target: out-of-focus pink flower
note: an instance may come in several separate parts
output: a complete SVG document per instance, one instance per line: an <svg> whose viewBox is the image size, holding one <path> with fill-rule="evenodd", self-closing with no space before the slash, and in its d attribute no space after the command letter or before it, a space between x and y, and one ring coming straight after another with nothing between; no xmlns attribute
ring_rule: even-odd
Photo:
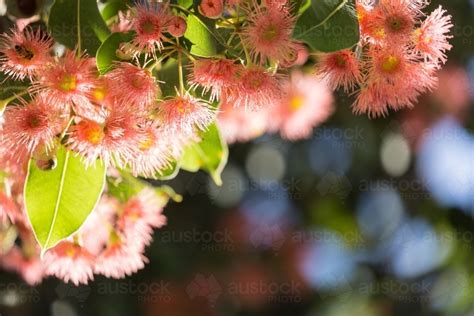
<svg viewBox="0 0 474 316"><path fill-rule="evenodd" d="M87 282L94 279L93 272L94 256L84 248L75 242L67 241L63 241L44 254L44 261L46 272L46 274L55 276L61 279L65 282L71 282L76 285L89 283Z"/></svg>
<svg viewBox="0 0 474 316"><path fill-rule="evenodd" d="M326 120L333 111L333 97L329 88L325 83L310 75L304 75L298 72L294 72L289 80L284 87L284 96L281 101L276 107L272 108L269 114L269 120L270 128L274 131L278 130L283 137L292 140L307 138L311 133L314 127Z"/></svg>
<svg viewBox="0 0 474 316"><path fill-rule="evenodd" d="M218 124L223 137L227 143L245 142L263 135L267 131L268 109L264 108L253 110L255 111L250 111L242 107L235 107L233 104L224 102L221 105L218 117Z"/></svg>
<svg viewBox="0 0 474 316"><path fill-rule="evenodd" d="M33 286L39 283L43 280L44 276L45 267L43 262L39 259L39 255L35 254L29 257L25 256L20 248L14 247L7 254L3 255L0 261L0 266L8 270L13 271L19 274L25 281L25 282L31 286Z"/></svg>
<svg viewBox="0 0 474 316"><path fill-rule="evenodd" d="M94 269L95 273L114 278L122 278L143 269L148 260L143 254L142 249L138 249L128 244L126 240L121 236L114 232L111 235L108 246L96 259L94 265Z"/></svg>

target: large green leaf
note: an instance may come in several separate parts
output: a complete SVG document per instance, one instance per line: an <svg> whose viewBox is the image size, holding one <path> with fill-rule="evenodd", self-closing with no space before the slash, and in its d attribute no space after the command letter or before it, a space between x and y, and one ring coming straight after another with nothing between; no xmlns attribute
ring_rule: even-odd
<svg viewBox="0 0 474 316"><path fill-rule="evenodd" d="M186 32L184 36L193 44L191 49L191 53L197 56L204 57L211 57L217 54L216 40L215 38L216 34L210 32L214 28L213 21L205 22L204 18L198 17L194 15L189 15L187 19L187 28Z"/></svg>
<svg viewBox="0 0 474 316"><path fill-rule="evenodd" d="M30 161L28 174L24 190L26 211L37 240L41 247L43 252L52 247L62 240L70 236L80 228L97 203L104 188L106 168L103 163L98 161L94 165L87 167L79 156L68 150L61 145L56 153L57 165L53 170L43 170L39 168L34 160Z"/></svg>
<svg viewBox="0 0 474 316"><path fill-rule="evenodd" d="M96 61L99 71L103 74L110 70L111 70L114 61L118 61L121 59L117 54L120 44L130 42L133 38L133 33L112 33L102 44L97 51L96 57Z"/></svg>
<svg viewBox="0 0 474 316"><path fill-rule="evenodd" d="M71 49L78 47L82 50L86 50L89 55L94 56L101 43L109 36L110 32L99 11L96 0L56 0L51 9L48 24L49 29L56 40Z"/></svg>
<svg viewBox="0 0 474 316"><path fill-rule="evenodd" d="M330 52L352 47L358 42L360 37L359 30L358 21L354 7L354 0L312 0L310 6L302 6L307 7L297 21L294 32L294 37L305 42L314 49L325 52Z"/></svg>
<svg viewBox="0 0 474 316"><path fill-rule="evenodd" d="M107 1L101 11L101 14L104 20L107 21L117 15L119 11L123 11L124 12L128 10L129 6L133 5L132 4L131 1L125 0L109 0L111 1Z"/></svg>
<svg viewBox="0 0 474 316"><path fill-rule="evenodd" d="M192 172L196 172L200 169L207 171L211 176L216 184L220 185L222 183L221 174L227 162L228 156L228 149L227 145L223 140L217 127L216 124L212 124L207 131L201 133L201 141L190 145L186 148L180 162L183 170Z"/></svg>

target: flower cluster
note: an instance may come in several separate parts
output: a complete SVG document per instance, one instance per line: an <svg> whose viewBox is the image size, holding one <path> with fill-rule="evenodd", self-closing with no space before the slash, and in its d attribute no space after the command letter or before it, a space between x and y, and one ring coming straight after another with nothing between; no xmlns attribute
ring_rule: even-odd
<svg viewBox="0 0 474 316"><path fill-rule="evenodd" d="M447 60L446 52L452 48L448 41L452 37L449 33L452 26L451 18L440 6L426 17L422 11L430 2L422 0L358 0L356 8L360 24L361 38L355 50L347 50L320 55L317 70L318 75L327 80L333 88L341 88L348 92L356 93L356 99L353 105L354 113L365 113L373 117L386 115L390 109L395 110L414 106L418 97L425 92L433 90L437 83L436 73Z"/></svg>
<svg viewBox="0 0 474 316"><path fill-rule="evenodd" d="M144 255L145 247L151 243L153 230L166 224L166 218L162 212L167 197L162 193L158 193L149 188L145 188L126 200L120 200L115 197L103 196L96 208L78 232L73 236L61 242L52 249L44 254L44 258L40 259L40 250L37 245L27 219L20 211L23 207L21 200L12 187L8 195L2 192L1 199L2 213L7 215L11 225L7 228L7 218L2 219L1 226L5 229L0 236L2 242L20 240L19 245L12 245L8 252L1 254L0 265L4 268L17 272L30 284L35 284L39 282L46 276L51 275L75 284L86 283L93 278L93 274L100 274L109 277L122 278L143 268L148 259Z"/></svg>
<svg viewBox="0 0 474 316"><path fill-rule="evenodd" d="M421 12L428 2L423 0L358 0L357 5L361 35L360 42L354 48L331 53L311 52L306 44L293 38L299 12L286 0L241 1L237 0L201 0L197 6L188 9L170 2L143 1L105 21L113 35L119 33L132 39L119 44L106 68L94 57L96 52L82 51L80 39L76 47L62 48L46 30L21 24L0 37L0 70L5 77L2 84L13 83L5 90L14 92L0 102L0 219L1 267L19 272L30 284L39 282L44 276L51 275L75 284L87 283L95 273L119 279L144 267L144 248L150 244L153 229L163 226L166 221L162 213L166 200L149 185L130 195L117 194L112 186L128 177L157 178L179 161L188 145L199 142L211 125L216 123L226 142L247 141L266 132L277 133L290 141L309 137L315 127L327 120L335 108L331 87L358 94L353 111L371 116L384 115L389 110L412 106L420 94L433 89L436 83L436 72L446 61L446 52L449 48L450 17L440 7L427 17ZM60 145L80 158L86 167L100 161L106 166L108 183L98 205L80 228L40 257L41 250L35 240L34 230L25 211L24 188L29 160L44 170L55 169L55 156ZM198 44L189 39L188 24L191 18L207 30L220 50L211 55L193 48Z"/></svg>

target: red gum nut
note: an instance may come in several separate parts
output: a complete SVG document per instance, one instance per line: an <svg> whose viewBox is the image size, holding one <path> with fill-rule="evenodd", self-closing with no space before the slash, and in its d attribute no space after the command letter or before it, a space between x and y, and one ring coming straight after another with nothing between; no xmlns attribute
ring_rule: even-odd
<svg viewBox="0 0 474 316"><path fill-rule="evenodd" d="M176 37L180 37L184 35L186 31L187 27L187 23L185 19L182 17L178 16L174 16L170 21L168 27L168 31L172 36Z"/></svg>
<svg viewBox="0 0 474 316"><path fill-rule="evenodd" d="M202 0L199 6L199 10L202 15L209 18L214 19L215 19L219 18L222 14L224 10L224 5L223 0Z"/></svg>

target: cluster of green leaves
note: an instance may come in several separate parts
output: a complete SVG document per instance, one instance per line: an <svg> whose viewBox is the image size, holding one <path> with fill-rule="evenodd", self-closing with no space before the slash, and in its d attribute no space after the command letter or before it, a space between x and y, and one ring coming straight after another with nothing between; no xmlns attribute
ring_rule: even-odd
<svg viewBox="0 0 474 316"><path fill-rule="evenodd" d="M44 252L79 229L95 206L103 191L106 180L106 167L99 161L93 166L86 166L79 157L60 145L56 154L57 164L53 170L40 170L34 160L30 162L28 175L25 188L25 205L36 237ZM111 33L106 23L120 11L126 9L130 3L126 0L109 0L100 11L96 0L55 0L48 17L48 28L56 41L71 49L85 50L89 56L96 56L97 66L101 74L109 71L113 66L114 61L121 60L119 49L121 44L129 42L133 37L133 33ZM299 17L295 28L294 37L306 43L313 49L323 51L333 51L351 47L359 41L358 26L352 0L294 0L293 8ZM220 134L217 125L212 124L206 132L201 133L199 142L192 143L185 150L182 159L171 163L169 168L156 175L157 179L166 180L175 177L180 169L192 172L203 170L209 173L217 184L221 183L221 173L227 161L228 149ZM185 8L184 12L194 11L186 17L188 26L183 41L190 44L190 53L199 57L213 57L222 53L225 31L215 27L215 22L201 16L196 9L197 2L189 0L177 0L172 2ZM155 75L167 83L163 89L164 95L173 93L176 79L176 62L171 58ZM109 194L114 194L120 198L148 184L142 181L131 181L129 176L127 181L117 185L109 181ZM162 192L170 192L168 188L163 188Z"/></svg>

